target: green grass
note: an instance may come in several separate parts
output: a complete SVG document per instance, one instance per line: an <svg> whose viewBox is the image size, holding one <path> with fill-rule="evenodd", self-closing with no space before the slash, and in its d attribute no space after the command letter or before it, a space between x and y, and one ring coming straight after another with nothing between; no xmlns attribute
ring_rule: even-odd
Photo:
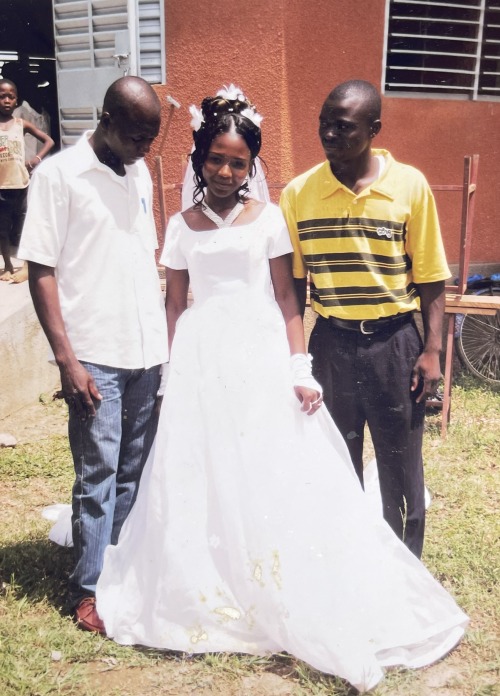
<svg viewBox="0 0 500 696"><path fill-rule="evenodd" d="M124 648L102 638L77 630L70 617L66 589L72 562L71 550L58 547L46 540L50 524L41 518L40 509L55 502L69 502L72 482L71 459L65 437L51 437L9 449L0 450L0 669L0 693L4 696L41 696L56 694L88 696L130 696L202 694L244 695L274 694L350 696L356 692L341 681L321 674L285 655L268 658L228 655L208 655L192 658L155 651ZM424 561L431 571L452 593L471 618L470 630L459 648L438 666L416 672L393 670L373 693L379 696L426 696L443 693L458 696L492 696L497 693L500 646L498 634L500 598L498 593L500 528L498 517L500 490L498 476L500 441L500 395L473 380L459 376L453 391L451 423L446 441L439 437L440 413L428 417L425 441L426 478L433 500L429 510Z"/></svg>

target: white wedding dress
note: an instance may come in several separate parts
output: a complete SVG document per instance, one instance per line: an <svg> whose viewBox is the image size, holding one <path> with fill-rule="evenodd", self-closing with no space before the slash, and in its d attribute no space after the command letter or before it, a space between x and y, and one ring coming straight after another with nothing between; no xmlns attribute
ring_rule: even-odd
<svg viewBox="0 0 500 696"><path fill-rule="evenodd" d="M137 499L116 546L106 549L104 568L97 587L97 607L110 637L122 644L138 644L192 653L227 651L261 655L285 651L321 670L344 678L363 691L376 685L388 665L424 666L439 659L461 639L468 619L451 597L396 537L384 520L367 505L343 440L324 407L313 417L304 414L293 391L284 321L272 291L268 259L292 250L280 210L268 203L256 221L247 225L200 232L189 229L179 214L170 220L162 262L175 269L188 267L194 303L178 321L171 357L169 378L154 447L145 468Z"/></svg>

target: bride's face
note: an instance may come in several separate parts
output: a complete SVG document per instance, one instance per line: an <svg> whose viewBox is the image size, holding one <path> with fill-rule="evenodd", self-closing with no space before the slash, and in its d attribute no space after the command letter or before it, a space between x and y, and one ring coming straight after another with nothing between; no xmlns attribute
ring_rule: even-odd
<svg viewBox="0 0 500 696"><path fill-rule="evenodd" d="M209 192L214 196L220 198L226 198L235 194L244 182L252 166L251 153L242 136L236 133L224 133L215 137L210 146L202 171Z"/></svg>

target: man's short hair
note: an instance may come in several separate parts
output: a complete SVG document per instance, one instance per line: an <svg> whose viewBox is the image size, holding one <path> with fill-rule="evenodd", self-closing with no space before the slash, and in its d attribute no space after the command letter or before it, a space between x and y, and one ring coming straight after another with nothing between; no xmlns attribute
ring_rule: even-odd
<svg viewBox="0 0 500 696"><path fill-rule="evenodd" d="M349 80L337 85L330 93L327 100L340 100L354 95L360 97L366 105L368 110L368 116L371 121L379 120L381 116L381 99L380 94L376 87L367 81L361 80Z"/></svg>

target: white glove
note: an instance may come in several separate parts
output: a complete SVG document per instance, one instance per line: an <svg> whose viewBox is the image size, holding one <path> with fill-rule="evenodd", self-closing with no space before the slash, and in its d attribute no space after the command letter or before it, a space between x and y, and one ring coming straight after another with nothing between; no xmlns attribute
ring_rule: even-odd
<svg viewBox="0 0 500 696"><path fill-rule="evenodd" d="M292 355L290 359L290 365L292 373L293 385L308 388L317 391L321 397L323 393L321 385L316 381L312 375L312 356L308 354L297 353Z"/></svg>

